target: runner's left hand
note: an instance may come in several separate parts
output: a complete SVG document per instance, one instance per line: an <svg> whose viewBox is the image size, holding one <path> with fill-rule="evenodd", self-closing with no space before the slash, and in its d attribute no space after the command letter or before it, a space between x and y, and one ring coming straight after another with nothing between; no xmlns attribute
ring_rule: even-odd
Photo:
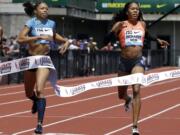
<svg viewBox="0 0 180 135"><path fill-rule="evenodd" d="M68 47L68 46L69 45L65 44L60 48L59 53L62 55L67 51Z"/></svg>
<svg viewBox="0 0 180 135"><path fill-rule="evenodd" d="M167 46L171 45L166 41L161 39L157 39L157 41L160 45L162 48L167 48Z"/></svg>

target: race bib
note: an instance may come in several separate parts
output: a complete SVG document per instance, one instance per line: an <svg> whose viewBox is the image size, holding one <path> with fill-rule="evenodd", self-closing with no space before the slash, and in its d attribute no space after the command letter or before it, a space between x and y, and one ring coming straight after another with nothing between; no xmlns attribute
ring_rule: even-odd
<svg viewBox="0 0 180 135"><path fill-rule="evenodd" d="M143 37L142 39L143 35L143 32L140 30L129 30L131 31L128 30L126 31L125 32L125 45L128 46L133 46L131 45L139 46L143 46Z"/></svg>
<svg viewBox="0 0 180 135"><path fill-rule="evenodd" d="M35 32L36 36L43 36L44 35L53 36L53 32L52 28L35 28ZM36 42L36 43L45 44L50 44L50 41L46 40L39 40L37 41Z"/></svg>
<svg viewBox="0 0 180 135"><path fill-rule="evenodd" d="M35 28L35 32L37 36L47 35L52 36L53 36L53 32L52 28Z"/></svg>

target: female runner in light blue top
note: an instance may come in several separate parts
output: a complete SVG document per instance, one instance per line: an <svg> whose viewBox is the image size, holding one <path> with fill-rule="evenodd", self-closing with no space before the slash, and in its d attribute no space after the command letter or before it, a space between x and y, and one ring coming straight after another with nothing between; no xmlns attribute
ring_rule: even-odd
<svg viewBox="0 0 180 135"><path fill-rule="evenodd" d="M65 44L61 47L60 53L63 54L67 49L69 45L69 42L55 32L56 25L54 21L48 19L48 8L47 4L41 1L37 1L35 5L29 2L24 3L23 6L25 7L25 11L27 15L32 17L31 19L27 21L24 27L20 33L18 37L18 42L22 45L28 44L30 46L29 47L28 51L30 56L33 55L48 55L49 52L51 47L55 42L60 42ZM43 130L42 125L43 122L46 105L46 100L44 96L44 91L45 85L49 75L50 70L47 68L39 68L37 69L36 69L25 71L24 76L24 84L25 86L26 96L33 101L32 112L33 114L37 112L38 114L38 122L37 126L35 130L35 133L40 134L42 134ZM34 91L35 83L36 84L36 88Z"/></svg>

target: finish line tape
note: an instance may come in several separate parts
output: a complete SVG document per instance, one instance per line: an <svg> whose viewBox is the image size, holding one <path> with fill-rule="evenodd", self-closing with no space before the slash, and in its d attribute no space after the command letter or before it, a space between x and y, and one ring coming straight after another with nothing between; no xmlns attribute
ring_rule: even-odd
<svg viewBox="0 0 180 135"><path fill-rule="evenodd" d="M86 83L75 86L70 87L66 87L57 85L57 75L56 70L49 56L31 56L29 57L23 58L10 61L6 62L0 63L0 76L1 76L14 73L32 69L37 68L47 68L51 69L50 71L49 80L57 96L64 97L69 97L74 96L89 90L94 89L105 88L110 87L121 86L139 84L146 86L147 86L153 83L169 79L177 78L180 77L180 69L178 70L173 70L156 73L152 73L145 75L142 73L138 73L120 77L116 77L97 81L91 82Z"/></svg>

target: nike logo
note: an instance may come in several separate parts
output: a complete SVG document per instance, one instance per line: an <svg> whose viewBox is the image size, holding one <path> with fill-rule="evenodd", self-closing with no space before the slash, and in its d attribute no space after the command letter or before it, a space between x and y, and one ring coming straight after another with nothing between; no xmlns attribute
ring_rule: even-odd
<svg viewBox="0 0 180 135"><path fill-rule="evenodd" d="M179 6L180 4L180 3L175 3L174 6L175 7Z"/></svg>
<svg viewBox="0 0 180 135"><path fill-rule="evenodd" d="M141 33L139 31L135 31L134 34Z"/></svg>
<svg viewBox="0 0 180 135"><path fill-rule="evenodd" d="M162 8L166 6L168 4L157 4L156 7L158 8Z"/></svg>

